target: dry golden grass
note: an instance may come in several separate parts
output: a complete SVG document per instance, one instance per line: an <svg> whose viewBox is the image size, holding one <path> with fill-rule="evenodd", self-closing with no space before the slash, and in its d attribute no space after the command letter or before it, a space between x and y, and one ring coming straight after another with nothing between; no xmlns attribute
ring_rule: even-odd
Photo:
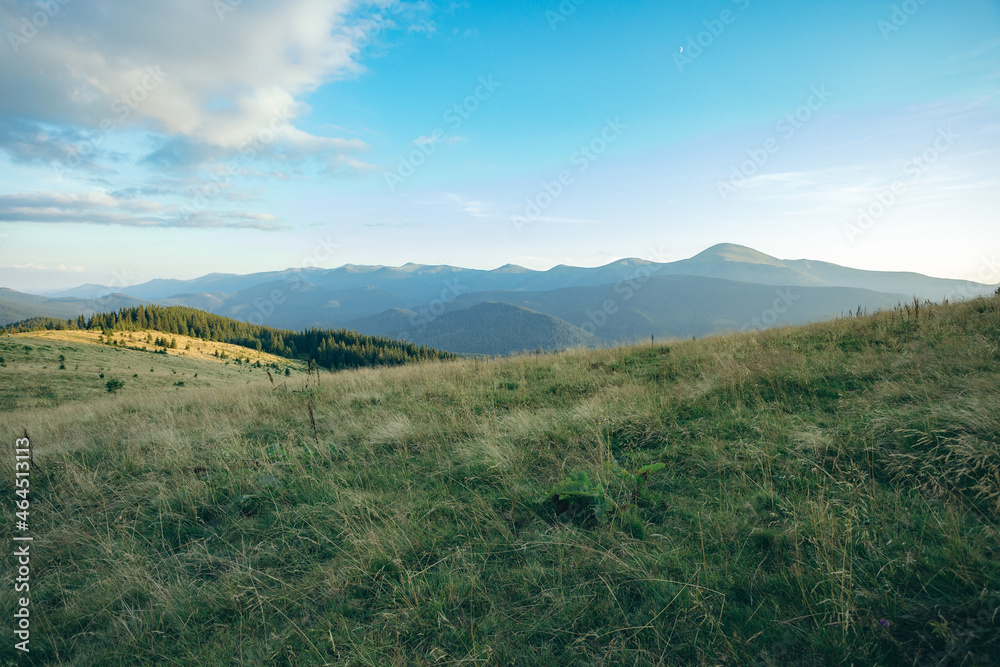
<svg viewBox="0 0 1000 667"><path fill-rule="evenodd" d="M165 338L168 342L175 339L178 347L166 349L167 355L185 357L196 360L225 363L226 359L249 359L250 363L277 364L282 367L303 368L303 363L278 356L231 344L150 330L134 331L112 332L111 341L120 342L128 347L136 347L149 352L164 349L146 341L149 336L153 339ZM103 344L104 337L100 331L73 329L46 330L15 334L12 337L90 344Z"/></svg>

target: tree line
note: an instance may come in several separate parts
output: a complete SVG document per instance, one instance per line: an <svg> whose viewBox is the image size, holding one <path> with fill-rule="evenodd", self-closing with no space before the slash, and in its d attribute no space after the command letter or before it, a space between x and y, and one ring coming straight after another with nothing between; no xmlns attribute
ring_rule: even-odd
<svg viewBox="0 0 1000 667"><path fill-rule="evenodd" d="M379 336L371 336L344 329L333 330L313 328L298 332L251 324L188 307L172 306L141 305L121 309L115 312L97 313L87 317L80 315L76 319L34 318L7 326L4 331L14 333L56 329L100 330L106 335L114 332L151 330L236 345L290 359L310 360L322 367L333 370L369 366L393 366L415 361L452 359L455 355L428 347Z"/></svg>

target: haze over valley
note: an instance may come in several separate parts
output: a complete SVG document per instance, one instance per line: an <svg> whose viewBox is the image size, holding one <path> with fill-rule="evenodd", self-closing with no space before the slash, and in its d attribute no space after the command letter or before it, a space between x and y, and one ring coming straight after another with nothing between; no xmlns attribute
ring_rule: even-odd
<svg viewBox="0 0 1000 667"><path fill-rule="evenodd" d="M873 312L909 302L965 299L990 294L996 287L970 281L933 278L914 273L864 271L811 260L780 260L743 246L720 243L687 260L663 263L632 258L593 268L559 266L543 272L510 265L489 271L447 266L346 266L335 269L304 269L244 275L213 274L189 281L161 280L117 288L89 284L41 297L0 291L0 326L33 316L70 317L145 303L188 306L252 323L286 329L331 328L401 339L457 353L500 354L530 350L631 343L652 338L669 339L812 322L859 312Z"/></svg>

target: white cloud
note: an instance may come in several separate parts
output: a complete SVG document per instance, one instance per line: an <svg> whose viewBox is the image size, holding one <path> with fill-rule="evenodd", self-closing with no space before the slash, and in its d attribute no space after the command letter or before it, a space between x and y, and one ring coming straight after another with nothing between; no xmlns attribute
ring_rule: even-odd
<svg viewBox="0 0 1000 667"><path fill-rule="evenodd" d="M23 270L44 271L64 272L77 273L81 273L85 271L84 267L79 265L69 266L62 264L52 267L31 262L28 263L19 265L14 265L10 268Z"/></svg>
<svg viewBox="0 0 1000 667"><path fill-rule="evenodd" d="M346 157L366 148L365 142L350 138L319 136L297 128L294 121L309 110L300 99L329 81L357 74L361 69L357 59L372 35L358 32L355 11L363 4L352 0L290 0L280 3L246 0L219 16L213 2L202 0L134 0L124 3L78 1L59 5L59 11L30 38L0 60L0 116L97 130L103 121L117 127L139 127L197 144L230 150L239 148L250 138L274 135L270 142L310 154L320 153ZM21 1L0 4L0 25L16 28L39 9L35 4ZM374 4L405 15L398 2L383 2Z"/></svg>
<svg viewBox="0 0 1000 667"><path fill-rule="evenodd" d="M573 218L550 216L534 216L528 220L527 226L528 225L544 223L561 224L570 224L574 225L579 224L604 224L602 221Z"/></svg>
<svg viewBox="0 0 1000 667"><path fill-rule="evenodd" d="M450 145L467 141L467 137L461 136L434 135L423 135L414 140L414 144L420 145L441 144Z"/></svg>
<svg viewBox="0 0 1000 667"><path fill-rule="evenodd" d="M483 220L490 220L510 224L512 219L512 213L504 211L503 207L491 201L470 198L462 194L449 192L437 192L416 201L421 205L438 207L445 206L450 209L455 209L471 217ZM605 224L600 220L541 215L529 218L528 225L545 223L575 225ZM519 215L523 213L522 209L517 209L514 214Z"/></svg>
<svg viewBox="0 0 1000 667"><path fill-rule="evenodd" d="M468 199L462 195L455 193L441 192L437 201L456 207L464 213L473 217L480 218L499 218L495 205L492 202ZM433 199L426 203L435 203Z"/></svg>
<svg viewBox="0 0 1000 667"><path fill-rule="evenodd" d="M116 196L102 191L84 193L38 192L0 196L0 223L65 223L143 227L230 228L268 230L278 229L282 226L276 217L265 213L241 211L182 211L178 206L167 206L154 201Z"/></svg>

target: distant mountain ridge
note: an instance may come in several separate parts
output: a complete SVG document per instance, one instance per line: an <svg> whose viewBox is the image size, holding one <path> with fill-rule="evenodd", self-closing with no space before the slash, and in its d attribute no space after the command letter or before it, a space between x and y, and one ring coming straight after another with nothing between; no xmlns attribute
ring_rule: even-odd
<svg viewBox="0 0 1000 667"><path fill-rule="evenodd" d="M35 317L51 317L63 319L75 319L81 315L88 317L94 314L142 304L147 302L124 294L112 293L97 298L47 297L23 293L0 287L0 326Z"/></svg>
<svg viewBox="0 0 1000 667"><path fill-rule="evenodd" d="M507 303L550 315L593 336L603 344L630 343L650 338L678 338L817 321L854 311L858 307L871 312L911 300L908 295L883 293L853 288L825 287L780 287L698 276L680 275L654 276L638 281L592 287L572 287L542 292L480 292L462 295L439 307L440 318L453 317L482 303ZM410 318L410 328L402 330L382 326L378 316L352 322L352 327L363 333L407 337L407 333L426 326L422 317ZM429 313L428 306L417 310Z"/></svg>
<svg viewBox="0 0 1000 667"><path fill-rule="evenodd" d="M45 296L0 291L0 325L32 316L74 317L81 309L112 309L144 303L188 306L253 323L291 329L345 327L372 334L398 336L451 351L470 349L470 341L480 341L475 351L494 353L503 337L482 329L486 326L524 333L535 345L507 339L507 351L536 348L554 349L561 345L623 342L656 336L690 336L760 325L769 326L826 319L860 307L871 311L905 301L968 298L992 293L994 286L967 281L936 278L914 273L859 270L810 259L782 260L743 245L717 244L690 258L663 263L630 257L597 267L557 266L543 272L511 264L490 270L409 263L399 267L347 265L332 269L306 268L241 275L216 273L189 280L160 279L133 286L110 288L91 284ZM793 289L796 296L788 309L772 307L777 289ZM517 307L472 309L489 301ZM418 328L402 325L415 317L428 323ZM436 335L448 344L429 342Z"/></svg>
<svg viewBox="0 0 1000 667"><path fill-rule="evenodd" d="M892 293L908 293L921 299L940 300L954 294L978 295L990 292L993 286L962 280L935 278L911 272L890 272L855 269L815 260L782 260L745 246L725 243L713 246L690 258L667 263L659 263L636 258L623 259L598 267L575 267L560 265L543 272L510 264L491 270L469 269L447 265L425 265L409 263L400 267L348 265L332 269L305 268L241 275L216 273L190 280L158 279L134 286L104 288L105 293L117 292L141 299L157 300L175 297L180 294L233 294L267 283L281 283L287 287L307 282L322 287L345 289L375 286L401 297L415 298L414 304L431 301L446 279L459 280L465 292L486 290L541 291L574 286L593 286L618 282L628 273L647 269L658 275L694 275L784 286L854 287ZM95 298L103 295L97 285L90 284L68 290L44 294L49 297Z"/></svg>

